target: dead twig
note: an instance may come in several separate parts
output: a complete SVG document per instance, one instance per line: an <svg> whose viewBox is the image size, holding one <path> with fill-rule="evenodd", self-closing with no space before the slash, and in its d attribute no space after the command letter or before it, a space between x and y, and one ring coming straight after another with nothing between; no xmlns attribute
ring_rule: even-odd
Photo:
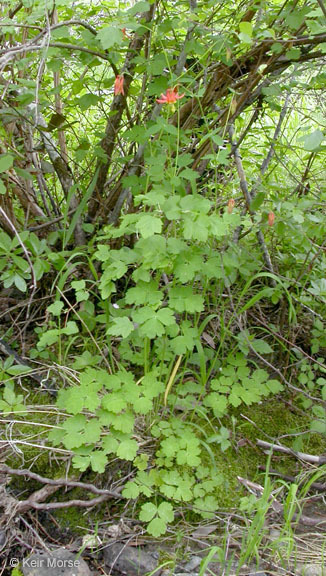
<svg viewBox="0 0 326 576"><path fill-rule="evenodd" d="M105 489L101 489L89 483L85 483L73 480L68 480L64 478L56 479L56 480L44 477L32 472L27 469L15 469L3 464L0 464L0 473L4 474L20 476L25 476L38 482L44 484L57 487L81 488L98 495L105 496L109 498L123 499L123 496L117 492L112 491Z"/></svg>
<svg viewBox="0 0 326 576"><path fill-rule="evenodd" d="M313 464L320 466L326 463L326 455L317 456L300 452L297 452L291 449L281 445L275 444L270 443L262 440L257 439L257 446L258 446L264 449L265 452L270 450L275 451L294 456L298 459Z"/></svg>
<svg viewBox="0 0 326 576"><path fill-rule="evenodd" d="M290 482L292 483L296 483L300 485L302 482L302 478L301 480L290 475L283 474L273 469L269 469L269 473L270 475L274 475L280 478ZM313 483L309 484L309 489L311 489L324 493L326 492L326 483L312 482ZM260 465L258 468L264 472L267 470L266 466Z"/></svg>

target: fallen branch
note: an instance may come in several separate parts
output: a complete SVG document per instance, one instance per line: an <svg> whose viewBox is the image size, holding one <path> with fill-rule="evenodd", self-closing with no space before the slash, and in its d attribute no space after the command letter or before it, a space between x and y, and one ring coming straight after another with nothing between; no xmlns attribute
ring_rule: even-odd
<svg viewBox="0 0 326 576"><path fill-rule="evenodd" d="M303 480L299 478L299 479L295 478L294 476L283 474L282 473L277 471L278 470L269 469L269 474L272 475L278 476L279 478L283 479L292 483L296 483L300 486L303 482ZM318 492L326 493L326 483L313 482L309 484L309 489L312 489ZM260 465L258 468L264 472L267 470L266 466Z"/></svg>
<svg viewBox="0 0 326 576"><path fill-rule="evenodd" d="M266 453L270 450L275 451L294 456L298 459L314 464L318 465L322 465L326 463L326 455L318 456L312 455L300 452L297 452L289 448L285 447L281 445L277 445L258 439L257 442L257 446L262 447Z"/></svg>
<svg viewBox="0 0 326 576"><path fill-rule="evenodd" d="M0 466L0 473L4 474L21 476L25 476L36 481L40 483L58 487L58 488L62 487L81 488L93 493L111 498L119 499L123 499L123 496L117 492L112 491L105 489L101 489L89 483L85 483L73 480L68 480L64 478L56 479L56 480L44 477L41 476L27 469L13 469L6 465L2 464Z"/></svg>
<svg viewBox="0 0 326 576"><path fill-rule="evenodd" d="M0 526L4 526L8 527L15 517L32 509L49 511L52 510L69 508L75 506L77 507L88 508L95 506L111 498L119 499L123 499L123 496L117 492L98 488L92 484L84 483L73 480L67 480L63 478L55 480L43 477L26 469L20 470L11 468L1 463L0 468L0 474L24 476L46 485L34 492L26 500L19 500L7 492L4 485L0 486L0 507L3 511L1 515ZM82 488L100 496L86 500L76 499L61 502L44 502L47 498L63 487L76 488Z"/></svg>

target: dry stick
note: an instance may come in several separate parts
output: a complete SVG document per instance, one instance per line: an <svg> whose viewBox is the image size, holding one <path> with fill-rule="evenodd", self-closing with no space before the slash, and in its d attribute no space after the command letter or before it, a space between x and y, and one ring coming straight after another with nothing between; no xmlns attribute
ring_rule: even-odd
<svg viewBox="0 0 326 576"><path fill-rule="evenodd" d="M38 225L27 228L27 230L31 232L41 230L41 229L49 227L58 222L59 222L65 218L65 217L63 214L62 216L58 216L58 217L51 220ZM76 210L72 209L68 211L67 216L73 215L75 211Z"/></svg>
<svg viewBox="0 0 326 576"><path fill-rule="evenodd" d="M264 357L256 351L256 349L252 345L248 338L247 340L248 346L253 353L261 362L267 366L273 371L277 373L282 381L287 387L312 400L326 405L326 401L321 401L320 399L309 394L304 390L299 388L288 381L282 373L280 369L279 369L271 363Z"/></svg>
<svg viewBox="0 0 326 576"><path fill-rule="evenodd" d="M9 18L13 18L16 14L23 6L24 5L23 2L19 2L14 8L10 10L9 14Z"/></svg>
<svg viewBox="0 0 326 576"><path fill-rule="evenodd" d="M304 481L293 476L287 475L280 472L276 470L269 468L268 470L269 474L277 476L283 479L292 483L299 483L299 487ZM325 493L326 491L326 484L321 483L317 482L311 482L313 483L309 484L309 488L316 490L317 492L321 492ZM265 472L267 471L267 467L263 465L259 465L259 469Z"/></svg>
<svg viewBox="0 0 326 576"><path fill-rule="evenodd" d="M252 200L251 194L250 194L240 154L238 148L233 146L233 127L230 127L229 130L230 140L232 147L232 153L234 157L237 170L240 181L240 186L242 191L244 195L247 206L248 211L253 218L255 212L250 208L250 204ZM267 269L270 273L274 275L274 271L270 256L262 231L259 229L257 232L257 236L258 242L261 248L264 261ZM276 282L274 278L270 278L271 285L274 287L276 286Z"/></svg>
<svg viewBox="0 0 326 576"><path fill-rule="evenodd" d="M303 265L303 269L302 270L296 279L296 283L300 281L304 274L309 275L317 258L319 257L320 253L325 251L326 239L325 239L321 245L318 248L317 252L315 253L306 269L306 271L304 267L310 254L312 249L311 249L307 255L307 256ZM304 285L303 284L303 288L304 290L309 280L309 278L307 278Z"/></svg>
<svg viewBox="0 0 326 576"><path fill-rule="evenodd" d="M291 45L301 46L310 45L311 47L322 43L326 41L326 33L322 33L311 36L300 36L289 41L281 38L273 39L274 40L265 39L258 48L264 48L268 50L270 46L276 42L284 45L291 43ZM10 60L14 58L16 54L23 52L37 51L42 49L43 45L37 44L26 43L22 45L0 50L0 54L3 58L0 58L0 65L2 61L4 66L6 66ZM89 49L81 45L57 42L52 42L48 45L51 47L56 47L65 49L81 51L95 55L110 62L110 59L108 55L94 50ZM288 65L292 63L292 60L285 61ZM252 56L252 50L249 57L250 59Z"/></svg>
<svg viewBox="0 0 326 576"><path fill-rule="evenodd" d="M60 92L60 71L54 71L53 75L55 92L55 107L56 113L62 116L63 114L63 105ZM61 154L66 163L68 163L68 156L66 138L65 131L59 128L58 133L58 138ZM52 19L54 24L58 24L58 15L56 7L53 11Z"/></svg>
<svg viewBox="0 0 326 576"><path fill-rule="evenodd" d="M316 364L324 369L325 369L325 364L315 359L310 355L306 352L299 346L282 335L280 333L273 330L264 321L257 317L255 320L257 322L269 330L272 335L293 347L297 349L304 357L309 359L311 362ZM322 320L324 320L322 316L318 315L318 317ZM313 311L306 306L306 307L310 312L314 312ZM298 303L299 301L294 298ZM316 400L318 401L317 397Z"/></svg>
<svg viewBox="0 0 326 576"><path fill-rule="evenodd" d="M227 94L229 85L235 82L238 78L242 78L254 69L257 70L257 64L268 64L263 73L265 75L274 73L278 70L288 68L294 61L285 59L283 54L271 57L267 53L271 42L267 39L244 55L242 56L229 68L223 64L218 64L216 68L213 76L207 87L205 92L201 99L204 110L211 107L217 99ZM199 112L199 108L196 101L197 97L193 97L180 108L180 116L182 128L189 128L196 122L196 116ZM295 38L293 42L298 45L308 45L308 52L316 44L322 43L325 38L324 33L313 37L303 36ZM230 120L234 120L245 106L246 103L242 97L243 102L237 106L237 110ZM281 39L278 41L284 46L283 51L284 53L290 41ZM296 63L300 62L311 57L313 55L303 54ZM313 57L319 57L323 55L314 53ZM174 120L174 125L177 120L176 114ZM205 148L202 154L205 155ZM206 147L210 144L206 142Z"/></svg>
<svg viewBox="0 0 326 576"><path fill-rule="evenodd" d="M274 444L261 440L257 439L257 446L258 446L264 449L264 451L273 450L294 456L298 459L314 464L318 465L322 465L326 463L326 455L318 456L312 455L300 452L297 452L291 449L278 444Z"/></svg>
<svg viewBox="0 0 326 576"><path fill-rule="evenodd" d="M261 102L262 98L261 94L263 89L271 84L274 73L272 73L270 78L266 78L256 89L244 104L237 109L236 116L233 114L233 122L237 116L238 117L244 108L247 108L257 100L257 105L246 127L241 134L237 142L237 146L239 147L249 131L252 125L255 123L261 112ZM210 160L203 160L198 164L199 160L205 154L199 150L199 158L195 162L196 170L200 176L203 175ZM216 110L220 115L210 124L209 129L213 130L217 126L220 124L221 120L226 114L226 109L219 110L216 106ZM237 85L235 85L235 93L237 90Z"/></svg>
<svg viewBox="0 0 326 576"><path fill-rule="evenodd" d="M95 37L97 33L97 30L88 23L86 21L75 19L59 22L55 18L55 23L50 26L50 32L64 26L66 27L75 25L83 27L90 31ZM33 40L34 43L38 41L38 40L47 32L43 29Z"/></svg>
<svg viewBox="0 0 326 576"><path fill-rule="evenodd" d="M37 72L36 76L35 89L35 97L34 101L35 111L34 117L35 127L38 125L39 105L39 91L43 74L45 69L46 57L48 50L51 36L50 31L50 24L48 11L46 8L45 12L46 24L47 24L46 28L46 32L42 41L42 47L44 50L39 63Z"/></svg>
<svg viewBox="0 0 326 576"><path fill-rule="evenodd" d="M111 115L108 119L105 130L105 134L100 143L105 153L106 157L105 163L101 160L98 161L95 169L98 173L96 184L88 205L88 216L91 221L95 218L99 210L99 205L103 199L103 192L107 178L108 171L111 164L115 144L123 113L127 105L127 97L136 65L135 58L135 54L139 54L144 44L145 39L144 36L138 36L136 33L130 43L123 68L122 67L121 74L124 78L123 86L124 90L124 94L118 94L114 96L110 109ZM145 22L147 23L151 21L156 4L155 2L145 14Z"/></svg>
<svg viewBox="0 0 326 576"><path fill-rule="evenodd" d="M74 506L79 507L84 507L86 508L95 506L105 501L110 497L107 496L100 496L90 500L82 500L78 499L72 500L65 502L43 503L36 502L33 500L28 499L20 502L18 508L18 512L26 511L30 509L43 510L49 511L50 510L62 509L69 508Z"/></svg>
<svg viewBox="0 0 326 576"><path fill-rule="evenodd" d="M44 208L48 217L51 218L52 216L49 206L44 193L44 189L47 192L53 209L55 214L57 215L56 207L53 200L48 188L43 174L41 170L41 164L39 156L35 149L33 138L33 133L31 124L22 122L22 128L25 132L24 142L24 146L26 153L27 158L30 157L30 160L35 169L37 181L38 185Z"/></svg>
<svg viewBox="0 0 326 576"><path fill-rule="evenodd" d="M0 63L2 67L8 65L9 62L21 53L29 52L38 51L43 49L43 45L34 45L24 44L17 47L5 50L0 50ZM87 48L81 45L67 43L55 42L50 42L48 47L60 48L69 50L74 51L79 51L87 53L110 62L110 58L107 54L90 49Z"/></svg>
<svg viewBox="0 0 326 576"><path fill-rule="evenodd" d="M117 499L123 499L123 496L117 492L112 491L105 489L101 489L89 483L85 483L73 480L68 480L64 478L54 480L46 477L43 477L38 474L34 473L27 469L15 469L8 466L4 464L0 464L0 474L4 474L20 476L25 476L36 481L40 483L58 487L58 488L62 487L81 488L86 490L95 494L109 497Z"/></svg>
<svg viewBox="0 0 326 576"><path fill-rule="evenodd" d="M43 510L51 510L69 508L73 506L84 507L92 507L112 497L108 495L102 495L96 498L89 500L81 500L77 499L64 502L45 503L44 500L59 490L60 486L54 486L48 485L34 492L28 499L20 501L7 494L0 494L0 506L5 509L1 520L6 519L8 525L8 518L12 519L19 514L24 513L32 509Z"/></svg>
<svg viewBox="0 0 326 576"><path fill-rule="evenodd" d="M69 191L73 184L73 176L69 165L58 150L52 136L47 132L45 130L39 129L42 141L61 184L65 197L68 197ZM82 228L81 219L79 218L75 228L75 240L77 245L81 245L86 243L85 235ZM78 205L75 195L71 198L69 214L74 213ZM39 114L38 123L45 128L47 128L47 123L41 114ZM3 84L3 80L0 76L0 83ZM44 213L36 215L44 216ZM41 210L36 204L36 205L40 211ZM22 202L21 198L18 199Z"/></svg>
<svg viewBox="0 0 326 576"><path fill-rule="evenodd" d="M270 148L268 153L266 157L263 161L260 170L261 175L257 181L255 186L258 186L261 182L261 176L265 176L264 175L274 155L275 151L275 145L280 134L283 122L287 114L290 100L291 93L289 91L286 96L284 104L280 114L278 122L275 130Z"/></svg>
<svg viewBox="0 0 326 576"><path fill-rule="evenodd" d="M304 172L301 179L293 193L297 193L299 196L307 194L306 193L306 188L305 183L308 179L308 175L311 170L313 162L316 157L316 152L311 152L308 159Z"/></svg>

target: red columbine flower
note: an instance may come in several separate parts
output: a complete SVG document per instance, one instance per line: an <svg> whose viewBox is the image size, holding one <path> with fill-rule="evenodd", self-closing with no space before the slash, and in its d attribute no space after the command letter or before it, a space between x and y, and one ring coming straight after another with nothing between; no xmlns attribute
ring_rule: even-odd
<svg viewBox="0 0 326 576"><path fill-rule="evenodd" d="M235 201L232 197L231 200L230 198L228 202L227 209L228 213L231 214L235 205Z"/></svg>
<svg viewBox="0 0 326 576"><path fill-rule="evenodd" d="M179 100L184 97L185 94L178 95L178 87L176 86L177 87L167 89L165 94L162 93L159 99L156 99L157 103L163 104L167 104L171 105L175 104L177 100Z"/></svg>
<svg viewBox="0 0 326 576"><path fill-rule="evenodd" d="M122 28L122 30L121 30L123 34L124 39L126 39L130 38L130 36L128 33L127 35L126 28Z"/></svg>
<svg viewBox="0 0 326 576"><path fill-rule="evenodd" d="M271 228L274 224L275 218L275 214L271 211L270 213L269 211L268 218L268 224Z"/></svg>
<svg viewBox="0 0 326 576"><path fill-rule="evenodd" d="M124 76L122 75L117 75L114 84L114 94L115 96L120 94L124 95L124 90L123 86L124 80Z"/></svg>

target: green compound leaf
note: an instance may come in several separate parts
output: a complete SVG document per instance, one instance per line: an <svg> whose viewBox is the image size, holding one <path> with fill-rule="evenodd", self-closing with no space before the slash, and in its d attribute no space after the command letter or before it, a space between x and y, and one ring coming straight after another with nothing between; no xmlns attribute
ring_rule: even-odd
<svg viewBox="0 0 326 576"><path fill-rule="evenodd" d="M308 151L313 151L318 150L321 144L324 139L324 137L323 133L319 130L315 130L315 131L305 136L304 141L304 149Z"/></svg>
<svg viewBox="0 0 326 576"><path fill-rule="evenodd" d="M110 416L110 422L113 427L116 431L125 433L129 434L133 431L135 418L132 412L125 412L117 414L111 413Z"/></svg>
<svg viewBox="0 0 326 576"><path fill-rule="evenodd" d="M12 167L14 159L14 158L12 155L8 154L2 154L4 155L0 155L0 173L4 172Z"/></svg>
<svg viewBox="0 0 326 576"><path fill-rule="evenodd" d="M79 447L83 445L85 441L82 431L84 430L86 423L86 419L83 415L79 414L67 420L63 423L62 428L66 431L66 435L64 438L64 444L66 448L70 449Z"/></svg>
<svg viewBox="0 0 326 576"><path fill-rule="evenodd" d="M64 308L64 304L62 301L58 300L57 301L52 304L53 305L48 306L47 311L55 316L60 316L62 312L63 306Z"/></svg>
<svg viewBox="0 0 326 576"><path fill-rule="evenodd" d="M102 448L105 453L105 454L116 453L118 448L119 444L116 438L114 438L111 434L106 436L105 437L102 441L102 445L101 443Z"/></svg>
<svg viewBox="0 0 326 576"><path fill-rule="evenodd" d="M180 449L180 445L178 440L175 436L171 435L160 443L160 453L161 453L168 458L171 458L175 456L179 450Z"/></svg>
<svg viewBox="0 0 326 576"><path fill-rule="evenodd" d="M77 455L73 457L72 461L74 468L75 468L81 471L86 471L90 464L90 457L88 456L86 457L84 456Z"/></svg>
<svg viewBox="0 0 326 576"><path fill-rule="evenodd" d="M143 305L147 305L154 306L158 304L162 301L163 297L163 293L157 289L157 284L154 282L145 282L139 281L136 287L132 288L127 291L125 299L127 304Z"/></svg>
<svg viewBox="0 0 326 576"><path fill-rule="evenodd" d="M94 472L103 473L108 462L105 452L101 451L94 451L90 456L90 462L92 469Z"/></svg>
<svg viewBox="0 0 326 576"><path fill-rule="evenodd" d="M135 499L139 496L140 492L140 488L138 484L135 482L127 482L124 489L123 488L122 495L126 498Z"/></svg>
<svg viewBox="0 0 326 576"><path fill-rule="evenodd" d="M155 504L149 502L143 505L142 504L141 510L139 515L139 519L142 521L147 522L151 521L157 513L157 508Z"/></svg>
<svg viewBox="0 0 326 576"><path fill-rule="evenodd" d="M140 336L146 336L151 339L155 338L157 336L162 336L165 332L164 326L170 326L176 324L174 314L172 310L168 308L164 308L160 310L156 311L148 307L143 308L133 312L133 319L136 323L140 323L141 325L139 329Z"/></svg>
<svg viewBox="0 0 326 576"><path fill-rule="evenodd" d="M121 442L116 452L118 457L125 460L132 461L136 456L138 448L138 444L135 440L131 439L129 439Z"/></svg>
<svg viewBox="0 0 326 576"><path fill-rule="evenodd" d="M110 48L115 44L121 44L123 41L123 33L119 28L111 26L107 26L98 32L97 36L100 41L102 46L105 51Z"/></svg>
<svg viewBox="0 0 326 576"><path fill-rule="evenodd" d="M147 529L148 533L150 534L156 538L166 533L167 527L167 525L165 521L160 518L155 518L148 524Z"/></svg>
<svg viewBox="0 0 326 576"><path fill-rule="evenodd" d="M155 234L160 234L162 227L162 223L161 219L150 214L145 214L140 216L137 223L137 227L142 237L146 239Z"/></svg>
<svg viewBox="0 0 326 576"><path fill-rule="evenodd" d="M164 502L162 502L159 506L157 510L158 516L162 519L167 523L172 522L174 519L174 512L173 507L170 503Z"/></svg>
<svg viewBox="0 0 326 576"><path fill-rule="evenodd" d="M119 393L118 392L114 392L112 393L108 393L102 400L102 407L110 412L117 414L121 412L127 407L127 403L123 396Z"/></svg>
<svg viewBox="0 0 326 576"><path fill-rule="evenodd" d="M117 318L113 319L114 324L109 328L108 329L106 333L109 335L116 336L122 336L123 338L127 338L134 330L134 326L130 319L126 317L121 317Z"/></svg>
<svg viewBox="0 0 326 576"><path fill-rule="evenodd" d="M146 414L150 412L152 410L153 406L153 402L150 398L146 397L139 397L133 404L133 408L136 414Z"/></svg>
<svg viewBox="0 0 326 576"><path fill-rule="evenodd" d="M172 308L179 312L186 312L193 313L202 311L204 307L204 300L202 296L198 294L193 293L192 287L177 286L171 289L169 293L169 303Z"/></svg>
<svg viewBox="0 0 326 576"><path fill-rule="evenodd" d="M99 441L101 434L101 430L102 428L100 422L96 419L94 418L92 419L86 423L84 430L84 442L89 443L95 443Z"/></svg>
<svg viewBox="0 0 326 576"><path fill-rule="evenodd" d="M179 465L188 465L194 467L198 466L202 462L199 456L201 452L199 445L199 440L193 438L193 440L186 442L181 443L186 445L184 448L178 451L176 459Z"/></svg>

